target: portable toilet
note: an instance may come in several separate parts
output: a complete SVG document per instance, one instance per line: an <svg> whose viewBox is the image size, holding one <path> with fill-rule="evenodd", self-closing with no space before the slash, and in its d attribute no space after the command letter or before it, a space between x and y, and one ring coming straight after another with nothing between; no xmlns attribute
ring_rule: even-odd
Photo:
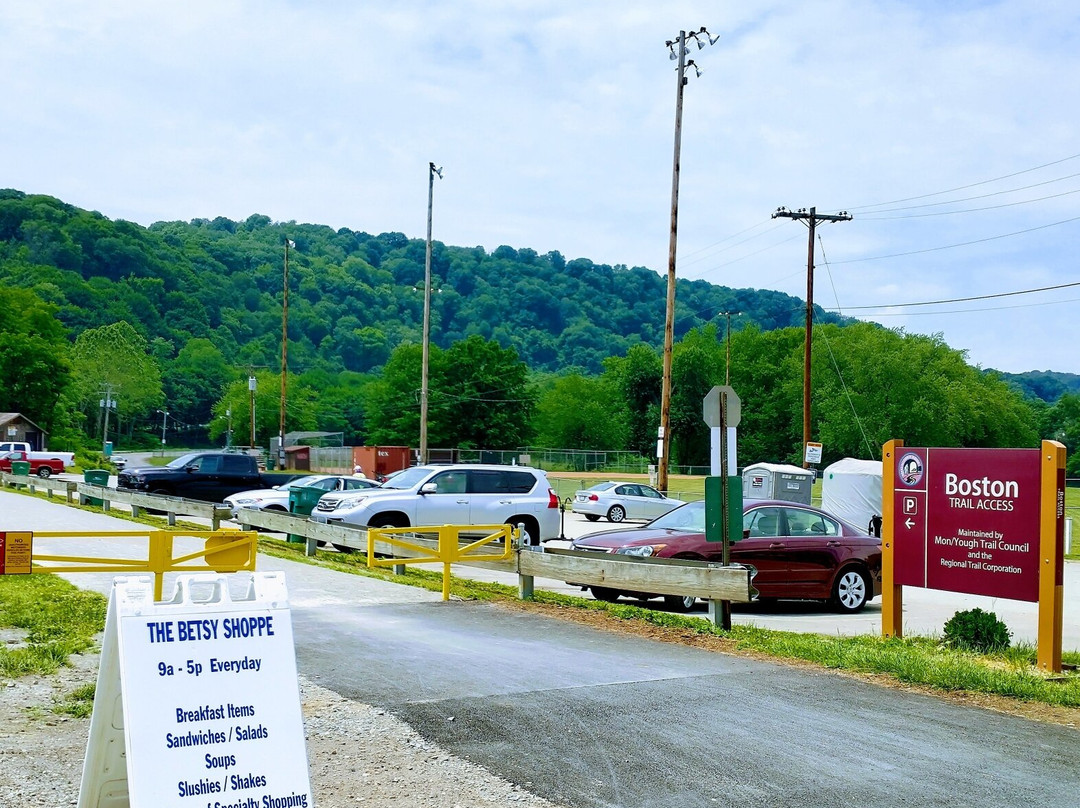
<svg viewBox="0 0 1080 808"><path fill-rule="evenodd" d="M742 473L743 483L743 499L771 499L791 501L809 505L812 499L812 488L815 477L815 471L791 465L763 463L757 463L744 468Z"/></svg>
<svg viewBox="0 0 1080 808"><path fill-rule="evenodd" d="M882 516L883 494L883 463L879 460L861 460L853 458L845 458L825 468L822 473L822 509L854 526L867 531L873 518Z"/></svg>

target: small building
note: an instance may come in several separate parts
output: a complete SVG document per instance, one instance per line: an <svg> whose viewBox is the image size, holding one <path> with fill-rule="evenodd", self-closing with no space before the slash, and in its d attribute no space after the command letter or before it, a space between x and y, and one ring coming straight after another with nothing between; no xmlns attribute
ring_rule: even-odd
<svg viewBox="0 0 1080 808"><path fill-rule="evenodd" d="M757 463L744 468L742 473L743 483L743 500L770 499L790 501L808 505L812 504L812 488L815 477L815 471L791 465L764 463Z"/></svg>
<svg viewBox="0 0 1080 808"><path fill-rule="evenodd" d="M0 413L0 442L28 442L32 451L41 451L45 449L47 432L28 418L19 413Z"/></svg>
<svg viewBox="0 0 1080 808"><path fill-rule="evenodd" d="M412 453L409 447L403 446L366 446L352 448L352 454L354 466L359 466L367 477L380 478L392 472L407 468L412 464Z"/></svg>

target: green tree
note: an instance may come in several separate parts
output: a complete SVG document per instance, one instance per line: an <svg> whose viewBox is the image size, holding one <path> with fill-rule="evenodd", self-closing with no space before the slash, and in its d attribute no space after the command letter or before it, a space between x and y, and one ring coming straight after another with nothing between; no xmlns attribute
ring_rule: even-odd
<svg viewBox="0 0 1080 808"><path fill-rule="evenodd" d="M271 438L278 437L280 429L281 397L281 375L260 369L254 373L256 388L253 403L247 375L229 383L222 396L214 405L208 430L210 439L216 442L225 438L230 421L232 426L231 445L246 446L251 442L252 409L254 409L255 445L269 447ZM317 420L317 393L305 385L294 381L288 385L286 393L286 435L290 432L315 430Z"/></svg>
<svg viewBox="0 0 1080 808"><path fill-rule="evenodd" d="M167 406L173 417L182 422L193 424L204 424L209 422L214 404L219 400L226 385L238 376L223 354L209 339L195 338L185 344L173 361L168 364L163 374L163 385Z"/></svg>
<svg viewBox="0 0 1080 808"><path fill-rule="evenodd" d="M1066 474L1070 477L1080 477L1080 394L1066 393L1061 396L1055 404L1043 413L1040 426L1043 439L1056 440L1065 445L1067 451Z"/></svg>
<svg viewBox="0 0 1080 808"><path fill-rule="evenodd" d="M655 456L657 428L660 420L659 413L662 373L662 362L656 351L647 345L640 343L633 346L621 357L610 357L604 361L604 377L618 393L625 413L627 428L627 448L646 456Z"/></svg>
<svg viewBox="0 0 1080 808"><path fill-rule="evenodd" d="M526 445L530 436L530 421L536 397L527 384L527 368L512 348L504 349L496 343L475 335L453 345L445 351L430 345L429 373L428 444L433 447L502 448ZM415 445L419 437L419 397L422 356L421 345L406 344L395 350L384 368L382 377L367 388L367 423L370 441L378 444Z"/></svg>
<svg viewBox="0 0 1080 808"><path fill-rule="evenodd" d="M627 429L626 411L618 394L608 379L584 376L576 373L554 379L540 395L533 421L536 443L543 447L602 450L617 450L625 448Z"/></svg>
<svg viewBox="0 0 1080 808"><path fill-rule="evenodd" d="M71 383L70 350L63 328L55 317L55 307L41 302L27 290L0 288L0 379L4 379L0 391L0 411L21 413L51 433L62 423L60 404ZM53 448L60 448L60 443L53 439Z"/></svg>
<svg viewBox="0 0 1080 808"><path fill-rule="evenodd" d="M117 424L127 422L129 435L134 421L149 414L163 402L161 375L157 363L150 354L147 341L128 322L117 322L110 325L86 330L77 337L72 351L78 396L91 428L91 434L96 431L96 417L99 413L99 403L107 394L117 402L116 411Z"/></svg>
<svg viewBox="0 0 1080 808"><path fill-rule="evenodd" d="M724 347L719 340L715 324L709 324L703 328L690 331L672 350L672 394L670 416L673 460L682 465L710 465L710 431L703 418L703 399L713 386L723 383L725 378L724 367L725 358Z"/></svg>

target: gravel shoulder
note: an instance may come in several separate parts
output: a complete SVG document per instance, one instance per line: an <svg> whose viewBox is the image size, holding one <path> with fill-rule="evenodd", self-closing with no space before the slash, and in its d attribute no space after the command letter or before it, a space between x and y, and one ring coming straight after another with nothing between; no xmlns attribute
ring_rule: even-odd
<svg viewBox="0 0 1080 808"><path fill-rule="evenodd" d="M343 698L302 678L300 683L311 783L316 805L320 808L415 806L439 806L443 808L493 808L497 806L520 806L524 808L557 808L553 804L495 776L483 768L448 753L420 737L409 726L383 710ZM57 716L50 709L78 687L96 681L98 654L73 656L70 666L49 677L32 676L14 680L0 680L0 806L27 808L66 808L77 804L90 720Z"/></svg>

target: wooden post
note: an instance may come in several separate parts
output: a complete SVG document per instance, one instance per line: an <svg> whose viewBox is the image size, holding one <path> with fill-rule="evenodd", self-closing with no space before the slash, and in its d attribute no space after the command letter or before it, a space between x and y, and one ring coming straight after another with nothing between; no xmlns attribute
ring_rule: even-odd
<svg viewBox="0 0 1080 808"><path fill-rule="evenodd" d="M1064 445L1058 442L1044 440L1041 444L1042 456L1041 483L1040 532L1039 600L1037 646L1037 667L1042 671L1060 673L1062 669L1063 582L1063 542L1064 486L1066 453Z"/></svg>
<svg viewBox="0 0 1080 808"><path fill-rule="evenodd" d="M897 452L904 444L903 440L892 440L883 445L883 480L882 560L882 636L887 637L903 637L903 586L895 584L894 508L896 463Z"/></svg>

